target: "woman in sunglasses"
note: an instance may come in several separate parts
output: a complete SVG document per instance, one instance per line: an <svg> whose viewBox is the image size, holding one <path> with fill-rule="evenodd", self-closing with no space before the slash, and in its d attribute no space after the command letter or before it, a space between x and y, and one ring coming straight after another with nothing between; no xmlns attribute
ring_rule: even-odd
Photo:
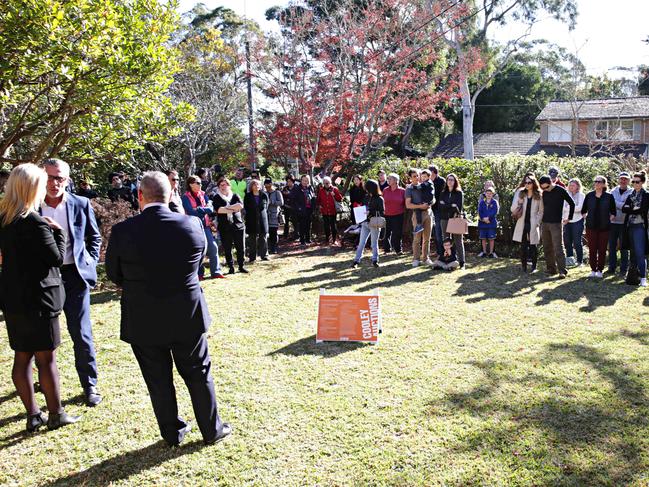
<svg viewBox="0 0 649 487"><path fill-rule="evenodd" d="M647 287L646 271L647 273L647 262L646 257L649 250L648 223L649 201L649 194L643 187L646 180L646 176L644 172L638 172L633 175L632 182L633 191L627 198L625 203L621 211L626 214L625 223L627 230L626 248L631 250L632 261L636 266L640 280L640 286Z"/></svg>
<svg viewBox="0 0 649 487"><path fill-rule="evenodd" d="M604 176L599 175L594 178L594 190L587 194L582 205L581 214L585 216L586 235L589 251L589 261L591 269L590 278L602 278L606 259L606 252L608 243L610 223L614 218L616 214L615 201L613 197L608 191L607 180Z"/></svg>
<svg viewBox="0 0 649 487"><path fill-rule="evenodd" d="M513 236L513 240L521 243L521 266L523 272L527 272L528 261L532 263L530 273L536 273L538 253L538 246L541 237L540 228L541 220L543 216L543 208L542 195L537 180L533 174L527 173L523 179L523 188L518 190L515 198L512 204L511 210L513 217L517 219Z"/></svg>

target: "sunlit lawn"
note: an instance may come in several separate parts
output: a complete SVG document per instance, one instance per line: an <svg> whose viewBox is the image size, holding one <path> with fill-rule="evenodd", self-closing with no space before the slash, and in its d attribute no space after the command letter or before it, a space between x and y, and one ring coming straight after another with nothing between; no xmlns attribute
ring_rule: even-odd
<svg viewBox="0 0 649 487"><path fill-rule="evenodd" d="M13 390L10 373L12 358L4 329L0 334L0 484L5 485L377 485L594 485L649 484L649 291L626 286L618 277L590 283L585 268L570 273L565 281L520 274L514 260L470 260L466 272L435 273L425 268L411 269L407 256L383 258L380 270L372 269L366 257L360 270L350 270L351 253L310 250L302 255L286 256L250 267L252 273L204 283L214 322L209 336L221 416L235 427L233 437L218 445L203 448L198 430L191 433L181 448L169 449L161 443L144 383L128 346L119 340L119 301L110 290L94 294L93 315L104 402L96 409L86 409L81 403L68 334L59 351L63 393L69 412L83 414L82 423L52 432L25 435L23 409ZM352 344L315 344L314 329L319 288L335 291L369 292L378 287L382 297L384 329L379 346ZM193 420L189 396L178 379L178 395L183 416Z"/></svg>

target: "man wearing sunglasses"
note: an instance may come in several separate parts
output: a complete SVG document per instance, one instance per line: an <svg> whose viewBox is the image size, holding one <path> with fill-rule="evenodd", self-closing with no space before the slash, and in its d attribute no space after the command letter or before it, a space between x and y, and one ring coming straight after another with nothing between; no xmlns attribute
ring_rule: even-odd
<svg viewBox="0 0 649 487"><path fill-rule="evenodd" d="M649 250L649 193L643 188L646 181L646 176L644 172L638 172L633 175L632 182L633 190L628 197L621 211L626 214L626 220L628 240L628 246L631 251L631 256L637 270L640 281L640 286L647 287L646 271L647 273L647 254Z"/></svg>
<svg viewBox="0 0 649 487"><path fill-rule="evenodd" d="M171 187L171 198L169 203L169 207L172 212L178 213L185 214L185 211L182 202L181 196L178 189L179 181L179 176L177 170L170 170L166 172L166 174L169 180Z"/></svg>
<svg viewBox="0 0 649 487"><path fill-rule="evenodd" d="M563 225L567 224L573 218L575 209L575 203L567 191L563 187L553 184L550 175L544 175L539 180L539 185L543 193L542 239L546 264L546 274L551 276L556 275L563 280L567 275L565 250L563 242ZM569 209L568 219L563 219L563 214L564 202L568 204Z"/></svg>

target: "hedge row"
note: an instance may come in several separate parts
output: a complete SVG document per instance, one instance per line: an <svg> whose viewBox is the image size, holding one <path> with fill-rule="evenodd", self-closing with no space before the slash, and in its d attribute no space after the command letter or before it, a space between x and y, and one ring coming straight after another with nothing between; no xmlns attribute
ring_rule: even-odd
<svg viewBox="0 0 649 487"><path fill-rule="evenodd" d="M477 202L486 180L493 181L502 204L500 218L504 238L510 238L514 223L509 210L514 193L525 173L532 170L539 177L547 173L550 166L557 166L561 172L561 179L566 182L570 179L576 177L580 179L586 193L592 188L592 181L597 174L607 176L611 189L616 183L618 174L623 171L649 170L646 160L627 159L622 161L612 159L583 157L563 158L541 154L526 156L515 154L501 156L488 156L472 161L458 158L446 159L421 159L407 160L388 158L376 162L364 176L375 178L379 169L383 169L387 172L395 172L405 181L408 168L426 168L433 164L437 166L443 176L452 173L456 174L464 191L465 207L468 218L477 222Z"/></svg>

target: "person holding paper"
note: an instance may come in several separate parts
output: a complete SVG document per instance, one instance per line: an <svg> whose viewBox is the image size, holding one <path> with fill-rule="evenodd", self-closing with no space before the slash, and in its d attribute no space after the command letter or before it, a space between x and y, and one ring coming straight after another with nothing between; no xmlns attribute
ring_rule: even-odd
<svg viewBox="0 0 649 487"><path fill-rule="evenodd" d="M372 265L379 268L379 258L378 247L379 235L381 230L381 226L371 225L371 219L375 217L384 217L385 206L381 191L377 181L373 180L368 180L365 184L365 188L367 195L364 201L364 205L366 208L365 219L361 224L361 230L359 242L353 263L351 268L356 268L360 263L367 239L371 237L372 259Z"/></svg>

